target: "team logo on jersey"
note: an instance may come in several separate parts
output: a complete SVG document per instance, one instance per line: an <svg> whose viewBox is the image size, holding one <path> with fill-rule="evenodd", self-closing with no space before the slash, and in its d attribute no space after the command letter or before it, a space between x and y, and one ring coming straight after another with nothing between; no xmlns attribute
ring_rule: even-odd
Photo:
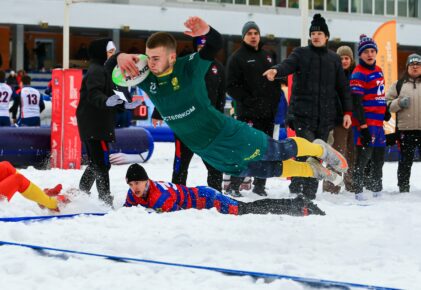
<svg viewBox="0 0 421 290"><path fill-rule="evenodd" d="M173 88L174 92L175 91L180 89L179 82L177 78L178 77L173 77L173 79L171 81Z"/></svg>
<svg viewBox="0 0 421 290"><path fill-rule="evenodd" d="M254 153L248 157L244 158L245 161L248 161L254 159L260 155L260 149L256 149Z"/></svg>
<svg viewBox="0 0 421 290"><path fill-rule="evenodd" d="M378 89L377 90L377 95L379 95L380 96L385 94L385 89L384 80L378 80L376 81Z"/></svg>
<svg viewBox="0 0 421 290"><path fill-rule="evenodd" d="M214 67L213 65L211 69L213 74L216 75L218 74L218 69L216 65L214 65Z"/></svg>
<svg viewBox="0 0 421 290"><path fill-rule="evenodd" d="M150 87L149 89L150 93L154 94L158 93L156 91L156 87L157 87L155 82L151 82Z"/></svg>
<svg viewBox="0 0 421 290"><path fill-rule="evenodd" d="M268 62L271 63L273 62L272 58L268 55L266 57Z"/></svg>

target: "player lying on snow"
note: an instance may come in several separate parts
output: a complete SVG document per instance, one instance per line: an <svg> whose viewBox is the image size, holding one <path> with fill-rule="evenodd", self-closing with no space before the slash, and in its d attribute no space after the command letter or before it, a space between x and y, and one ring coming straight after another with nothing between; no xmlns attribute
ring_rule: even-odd
<svg viewBox="0 0 421 290"><path fill-rule="evenodd" d="M192 208L199 209L209 209L215 207L220 213L237 215L250 214L283 214L295 216L304 216L312 214L317 215L326 215L316 204L299 197L292 199L263 199L248 203L239 201L229 197L214 189L206 186L188 187L182 185L159 181L154 181L149 178L144 168L138 164L133 164L129 166L126 175L126 181L130 187L128 191L124 207L141 206L152 209L158 212L169 212Z"/></svg>
<svg viewBox="0 0 421 290"><path fill-rule="evenodd" d="M16 192L20 192L24 197L37 203L42 208L47 208L54 211L59 211L59 206L68 202L68 200L66 196L59 194L62 188L61 184L56 185L54 188L41 190L39 187L17 171L8 161L2 161L0 164L0 199L6 198L9 202Z"/></svg>
<svg viewBox="0 0 421 290"><path fill-rule="evenodd" d="M337 185L342 182L342 177L334 172L323 167L317 159L310 158L305 162L297 162L291 158L303 156L310 156L319 158L340 172L346 172L348 168L347 162L343 156L323 141L318 139L312 143L302 138L296 137L278 141L271 138L263 132L250 127L245 123L226 116L212 106L207 95L207 90L204 78L217 52L222 46L222 36L199 17L190 17L184 24L187 29L186 34L193 37L205 35L207 40L205 45L200 52L177 58L176 54L177 42L171 34L164 32L155 33L148 38L146 45L147 65L151 71L139 85L148 95L163 118L178 137L185 144L205 161L218 170L234 176L253 176L261 178L274 177L311 177L319 179L325 179ZM139 59L138 55L120 53L109 60L118 64L123 73L127 75L126 79L131 77L141 79L146 70L144 66L140 71L136 64ZM114 159L114 163L124 163L129 160L129 155L119 154Z"/></svg>

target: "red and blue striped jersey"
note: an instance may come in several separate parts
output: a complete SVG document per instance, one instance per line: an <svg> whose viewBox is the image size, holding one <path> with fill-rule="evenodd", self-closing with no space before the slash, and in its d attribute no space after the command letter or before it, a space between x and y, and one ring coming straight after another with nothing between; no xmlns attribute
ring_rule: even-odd
<svg viewBox="0 0 421 290"><path fill-rule="evenodd" d="M386 111L386 106L385 87L384 76L381 68L377 66L373 66L373 70L360 64L357 65L352 74L350 82L351 92L353 96L360 96L362 100L362 105L364 112L364 116L369 130L372 137L372 146L385 146L385 135L383 127L384 116ZM359 137L360 123L356 116L354 110L352 121L354 129L354 137L356 145L362 145Z"/></svg>
<svg viewBox="0 0 421 290"><path fill-rule="evenodd" d="M183 185L174 184L169 182L155 181L149 180L149 189L144 197L137 197L129 188L124 206L127 207L136 206L140 205L146 208L150 208L160 212L170 212L185 209L195 208L196 209L208 209L215 207L220 213L238 215L238 202L231 198L212 188L205 186L191 187L187 187Z"/></svg>

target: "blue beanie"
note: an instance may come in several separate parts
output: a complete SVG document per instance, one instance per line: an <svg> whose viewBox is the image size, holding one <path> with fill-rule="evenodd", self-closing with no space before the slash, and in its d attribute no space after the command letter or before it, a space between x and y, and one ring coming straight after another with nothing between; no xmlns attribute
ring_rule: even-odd
<svg viewBox="0 0 421 290"><path fill-rule="evenodd" d="M364 34L361 34L360 37L360 41L358 47L358 55L360 56L365 49L371 48L375 49L376 52L378 52L378 50L377 45L373 39L369 37Z"/></svg>

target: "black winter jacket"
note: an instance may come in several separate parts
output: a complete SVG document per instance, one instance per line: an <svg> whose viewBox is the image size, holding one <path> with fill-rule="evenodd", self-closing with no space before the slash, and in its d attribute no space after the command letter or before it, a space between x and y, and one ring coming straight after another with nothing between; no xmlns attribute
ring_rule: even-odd
<svg viewBox="0 0 421 290"><path fill-rule="evenodd" d="M212 105L220 112L224 112L225 100L226 100L225 89L226 84L225 75L225 70L223 66L219 61L215 60L211 65L205 77L205 81L209 99L210 99Z"/></svg>
<svg viewBox="0 0 421 290"><path fill-rule="evenodd" d="M261 75L273 66L273 60L270 53L262 49L260 44L258 51L243 42L241 47L230 56L227 66L227 93L237 101L237 116L250 119L270 119L274 120L280 99L281 86L279 81L271 82Z"/></svg>
<svg viewBox="0 0 421 290"><path fill-rule="evenodd" d="M280 64L273 67L277 69L277 77L282 77L294 73L293 81L292 94L288 111L287 122L290 125L304 127L311 130L330 130L335 127L337 119L343 117L343 113L348 112L352 112L352 99L350 94L349 81L346 77L342 67L340 58L335 52L328 50L326 47L318 48L311 46L297 48ZM338 116L339 112L343 112L342 116Z"/></svg>
<svg viewBox="0 0 421 290"><path fill-rule="evenodd" d="M80 136L82 141L93 140L102 140L110 142L115 141L115 107L110 108L106 106L106 102L107 98L114 94L111 74L104 66L106 59L106 46L110 39L100 39L92 42L89 48L90 64L88 70L83 79L80 94L80 101L76 112Z"/></svg>

